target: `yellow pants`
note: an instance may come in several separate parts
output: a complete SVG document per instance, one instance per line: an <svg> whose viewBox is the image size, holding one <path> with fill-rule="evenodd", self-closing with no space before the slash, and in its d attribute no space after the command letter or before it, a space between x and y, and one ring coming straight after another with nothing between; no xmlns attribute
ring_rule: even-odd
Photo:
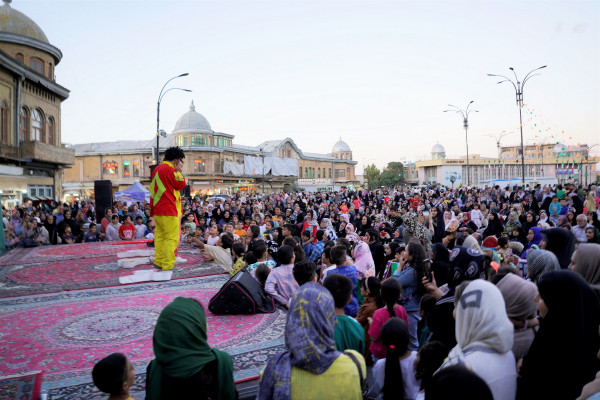
<svg viewBox="0 0 600 400"><path fill-rule="evenodd" d="M154 216L156 227L154 238L154 245L155 249L154 264L160 267L164 270L171 270L175 264L180 236L180 217L172 216Z"/></svg>

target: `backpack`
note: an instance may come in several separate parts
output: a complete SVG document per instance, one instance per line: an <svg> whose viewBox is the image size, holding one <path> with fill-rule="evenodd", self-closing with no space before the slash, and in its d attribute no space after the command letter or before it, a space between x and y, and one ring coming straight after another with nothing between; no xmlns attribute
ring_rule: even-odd
<svg viewBox="0 0 600 400"><path fill-rule="evenodd" d="M276 310L274 300L265 294L259 283L247 271L240 271L228 280L214 296L210 299L208 308L213 314L218 315L253 314L260 313L272 313Z"/></svg>

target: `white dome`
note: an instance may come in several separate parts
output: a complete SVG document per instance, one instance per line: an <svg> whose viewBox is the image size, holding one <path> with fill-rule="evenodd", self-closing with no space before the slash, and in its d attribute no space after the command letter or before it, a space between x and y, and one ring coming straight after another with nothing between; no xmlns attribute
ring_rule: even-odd
<svg viewBox="0 0 600 400"><path fill-rule="evenodd" d="M566 150L567 150L566 145L565 145L561 143L557 143L554 147L553 152L556 153L560 153Z"/></svg>
<svg viewBox="0 0 600 400"><path fill-rule="evenodd" d="M332 153L346 152L350 152L351 150L348 144L342 140L340 138L334 145L332 151Z"/></svg>
<svg viewBox="0 0 600 400"><path fill-rule="evenodd" d="M431 152L434 153L445 153L445 148L440 144L438 143L432 147Z"/></svg>
<svg viewBox="0 0 600 400"><path fill-rule="evenodd" d="M214 133L209 123L205 117L201 114L195 111L195 107L193 101L192 102L190 107L190 111L181 116L178 120L173 131L174 134L179 133Z"/></svg>

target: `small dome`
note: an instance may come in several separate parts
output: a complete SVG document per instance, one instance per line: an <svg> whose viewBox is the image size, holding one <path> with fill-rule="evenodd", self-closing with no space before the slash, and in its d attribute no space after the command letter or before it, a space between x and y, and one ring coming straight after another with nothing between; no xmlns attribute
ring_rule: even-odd
<svg viewBox="0 0 600 400"><path fill-rule="evenodd" d="M566 145L565 145L561 143L557 143L554 147L553 152L556 153L560 153L566 151L567 149Z"/></svg>
<svg viewBox="0 0 600 400"><path fill-rule="evenodd" d="M49 44L47 37L39 26L31 19L22 13L14 9L10 6L11 0L4 0L4 5L0 9L0 32L24 36L38 40L45 43Z"/></svg>
<svg viewBox="0 0 600 400"><path fill-rule="evenodd" d="M350 152L351 150L348 144L342 140L341 141L341 137L334 145L332 151L332 153L346 152Z"/></svg>
<svg viewBox="0 0 600 400"><path fill-rule="evenodd" d="M431 152L432 153L445 153L445 148L440 144L438 143L432 147Z"/></svg>
<svg viewBox="0 0 600 400"><path fill-rule="evenodd" d="M195 107L193 101L192 102L189 111L180 117L175 126L173 133L214 133L209 123L205 117L199 113L195 111Z"/></svg>

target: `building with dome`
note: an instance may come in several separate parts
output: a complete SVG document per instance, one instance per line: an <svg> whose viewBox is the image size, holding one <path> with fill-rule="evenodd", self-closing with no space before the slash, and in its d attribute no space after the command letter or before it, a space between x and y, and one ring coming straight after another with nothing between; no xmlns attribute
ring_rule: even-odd
<svg viewBox="0 0 600 400"><path fill-rule="evenodd" d="M444 148L441 144L437 143L433 146L431 150L431 155L432 159L436 160L441 159L445 159L446 157L446 153Z"/></svg>
<svg viewBox="0 0 600 400"><path fill-rule="evenodd" d="M326 154L306 152L300 149L291 138L267 141L254 146L234 144L234 135L213 130L207 118L198 112L193 102L188 111L178 119L171 133L161 140L160 147L162 151L171 146L180 146L187 156L182 173L188 178L190 195L210 195L218 193L262 192L263 188L267 192L287 191L302 189L309 191L336 190L356 184L355 167L357 163L352 160L352 152L348 144L340 140L334 144L331 153ZM150 167L154 164L153 149L156 143L154 138L143 141L124 140L115 142L78 144L69 146L75 151L75 165L65 171L64 193L70 197L90 196L93 191L94 180L111 180L115 191L124 189L136 181L150 185Z"/></svg>
<svg viewBox="0 0 600 400"><path fill-rule="evenodd" d="M467 167L470 185L482 187L486 185L491 186L495 185L506 186L520 185L522 180L521 146L517 145L500 147L500 158L495 157L489 158L470 154L468 168L465 157L447 159L443 146L438 143L432 147L430 160L417 161L418 178L416 184L438 184L449 187L455 187L467 185ZM557 142L555 143L532 144L524 146L525 176L526 183L532 185L539 184L553 184L570 182L586 184L593 182L597 179L596 164L600 161L600 157L589 156L590 147L586 144L568 145Z"/></svg>
<svg viewBox="0 0 600 400"><path fill-rule="evenodd" d="M55 68L62 58L62 53L58 48L52 45L40 27L28 17L11 6L11 0L4 0L0 10L0 199L5 206L12 207L26 199L57 199L61 197L61 190L64 167L74 164L75 159L73 150L65 148L61 142L61 103L68 98L70 92L55 81Z"/></svg>

